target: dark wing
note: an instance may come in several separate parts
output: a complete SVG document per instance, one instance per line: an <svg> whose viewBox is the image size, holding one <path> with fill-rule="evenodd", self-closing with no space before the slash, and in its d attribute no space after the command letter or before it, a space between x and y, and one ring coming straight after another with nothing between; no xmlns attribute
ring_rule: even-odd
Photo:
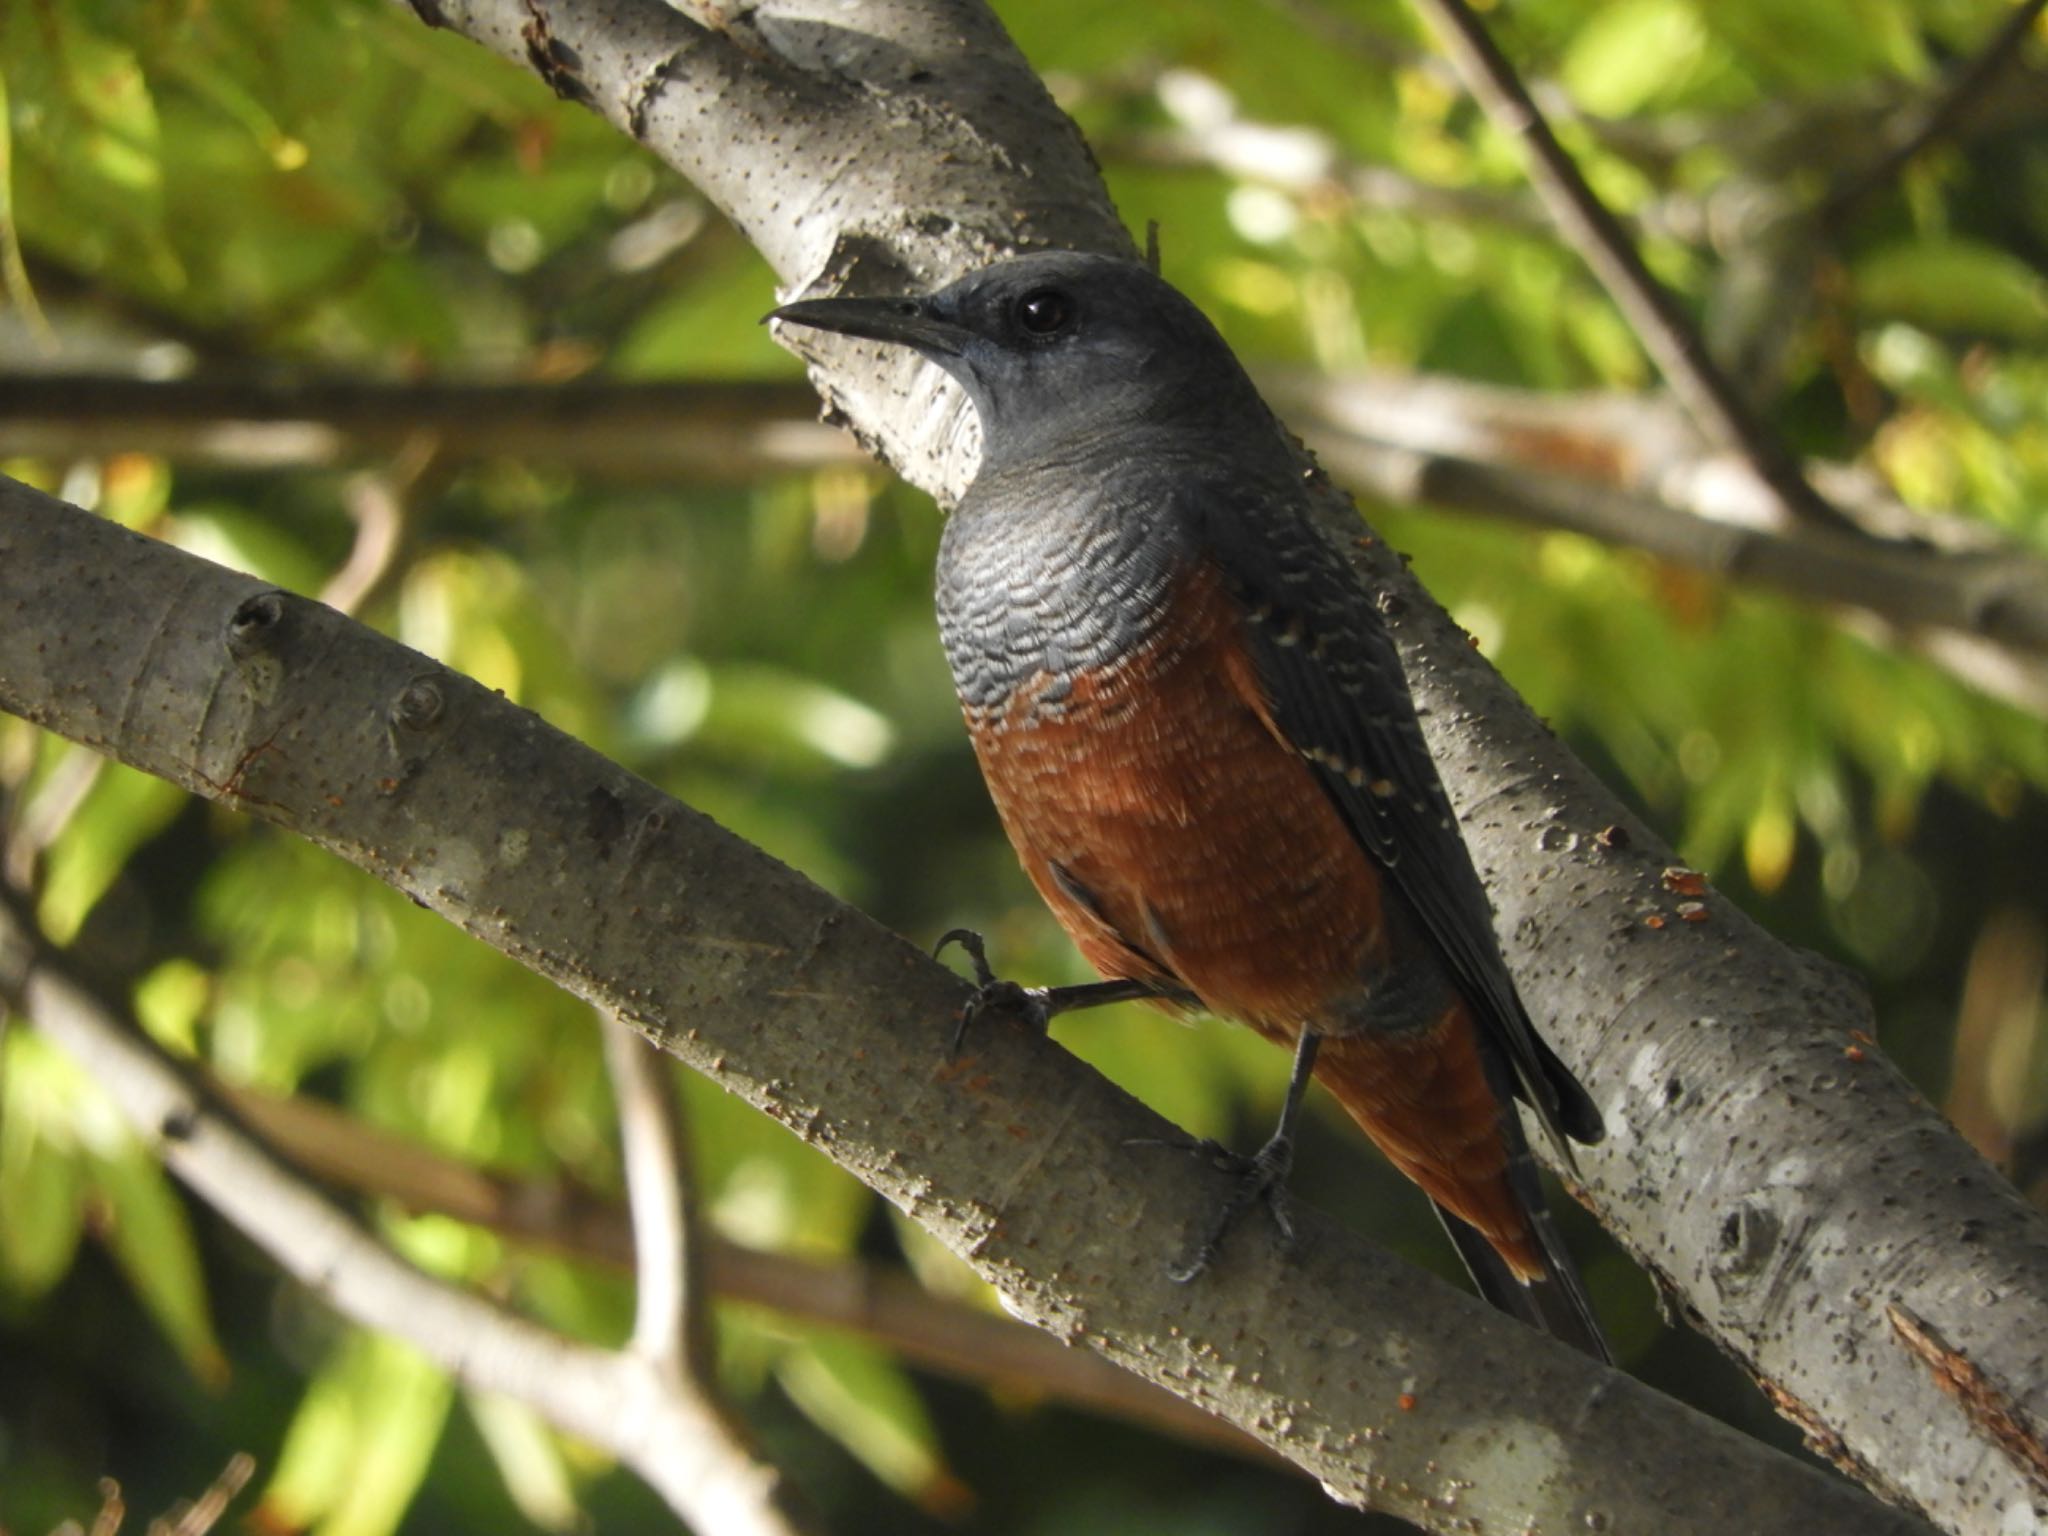
<svg viewBox="0 0 2048 1536"><path fill-rule="evenodd" d="M1601 1117L1584 1090L1534 1030L1500 955L1489 903L1419 727L1401 664L1372 597L1339 552L1314 528L1300 499L1275 493L1263 504L1246 506L1241 484L1232 497L1188 489L1202 550L1249 616L1246 638L1273 720L1289 745L1309 762L1352 831L1408 900L1513 1072L1518 1095L1528 1102L1568 1163L1567 1136L1587 1144L1601 1139Z"/></svg>

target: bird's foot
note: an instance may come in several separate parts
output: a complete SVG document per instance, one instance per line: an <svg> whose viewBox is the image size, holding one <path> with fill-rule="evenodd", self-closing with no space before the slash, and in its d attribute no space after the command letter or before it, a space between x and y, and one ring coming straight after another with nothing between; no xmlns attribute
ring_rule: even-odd
<svg viewBox="0 0 2048 1536"><path fill-rule="evenodd" d="M1119 978L1090 983L1052 987L1027 987L995 976L986 958L984 940L977 931L959 927L946 933L934 948L935 958L955 944L967 952L974 967L977 989L962 1010L949 1044L949 1055L957 1055L968 1030L985 1013L992 1011L1012 1014L1038 1033L1045 1034L1052 1018L1062 1013L1128 1001L1159 998L1184 1006L1193 1005L1193 996L1180 989L1129 978Z"/></svg>
<svg viewBox="0 0 2048 1536"><path fill-rule="evenodd" d="M996 977L986 957L984 937L976 931L958 927L942 936L932 952L936 958L956 944L966 952L974 967L976 990L963 1006L948 1043L948 1057L957 1056L969 1030L986 1013L992 1010L1014 1016L1038 1034L1046 1033L1055 1010L1051 1002L1054 988L1027 988L1017 983Z"/></svg>
<svg viewBox="0 0 2048 1536"><path fill-rule="evenodd" d="M1275 1134L1253 1155L1245 1156L1206 1138L1151 1138L1135 1140L1126 1145L1167 1146L1194 1153L1233 1177L1234 1187L1207 1227L1205 1234L1186 1261L1167 1270L1170 1279L1184 1285L1197 1279L1212 1265L1228 1235L1255 1203L1264 1203L1277 1230L1283 1249L1292 1248L1296 1235L1286 1183L1293 1161L1294 1147L1291 1135Z"/></svg>

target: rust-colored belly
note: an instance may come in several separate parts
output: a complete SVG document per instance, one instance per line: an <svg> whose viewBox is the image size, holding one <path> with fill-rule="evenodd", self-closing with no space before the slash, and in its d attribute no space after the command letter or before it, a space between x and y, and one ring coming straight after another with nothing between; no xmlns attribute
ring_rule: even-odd
<svg viewBox="0 0 2048 1536"><path fill-rule="evenodd" d="M1021 691L1001 713L968 719L977 754L1005 828L1040 893L1092 963L1107 975L1179 982L1213 1011L1290 1040L1327 1000L1354 988L1383 940L1378 875L1302 759L1279 739L1267 720L1240 626L1213 570L1189 575L1167 635L1116 666L1079 677L1057 707L1044 703L1045 686Z"/></svg>
<svg viewBox="0 0 2048 1536"><path fill-rule="evenodd" d="M1078 678L1056 708L1045 700L1054 680L1020 692L1000 714L968 719L977 754L1002 820L1033 883L1088 959L1105 974L1185 987L1209 1009L1289 1044L1308 1026L1325 1034L1315 1076L1406 1175L1490 1239L1523 1278L1546 1268L1509 1179L1505 1110L1492 1093L1478 1027L1464 999L1447 992L1443 1012L1421 1028L1359 1029L1361 990L1403 958L1390 954L1380 875L1304 762L1275 729L1233 611L1213 570L1190 575L1166 637L1113 668Z"/></svg>

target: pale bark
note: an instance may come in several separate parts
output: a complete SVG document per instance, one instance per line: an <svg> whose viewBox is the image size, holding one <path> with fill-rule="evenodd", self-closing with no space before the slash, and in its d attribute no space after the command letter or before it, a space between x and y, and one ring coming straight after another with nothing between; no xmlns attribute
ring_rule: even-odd
<svg viewBox="0 0 2048 1536"><path fill-rule="evenodd" d="M602 1447L631 1467L701 1536L800 1536L806 1528L790 1509L792 1492L776 1470L756 1460L723 1414L662 1362L633 1349L616 1352L565 1338L416 1268L303 1181L214 1105L143 1039L123 1028L81 982L33 952L10 894L0 900L0 998L5 998L80 1064L184 1182L299 1281L345 1317L407 1341L468 1388L506 1395L534 1407L558 1427Z"/></svg>

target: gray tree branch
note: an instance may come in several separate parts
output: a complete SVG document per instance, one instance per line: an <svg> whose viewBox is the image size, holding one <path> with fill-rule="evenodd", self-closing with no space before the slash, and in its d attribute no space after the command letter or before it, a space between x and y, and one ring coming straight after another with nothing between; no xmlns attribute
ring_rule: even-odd
<svg viewBox="0 0 2048 1536"><path fill-rule="evenodd" d="M1673 1533L1790 1528L1816 1533L1922 1530L1920 1524L1582 1358L1304 1212L1296 1253L1254 1239L1233 1246L1201 1286L1175 1286L1164 1270L1223 1192L1224 1174L1168 1152L1131 1177L1125 1144L1170 1128L1047 1040L991 1025L971 1058L945 1062L939 1047L966 989L950 972L708 821L485 689L335 614L0 480L0 706L321 843L568 989L631 1019L677 1056L817 1146L924 1224L997 1286L1012 1311L1224 1416L1323 1482L1337 1498L1398 1513L1430 1529L1584 1530L1590 1520ZM293 1274L350 1281L337 1303L380 1326L442 1329L468 1370L486 1369L476 1303L383 1271L337 1214L320 1205L288 1244ZM596 1381L584 1354L506 1319L521 1351L487 1384L518 1391ZM199 1187L233 1216L280 1225L277 1181L256 1170ZM565 1406L575 1416L617 1413L655 1439L680 1428L644 1418L646 1385ZM184 1128L192 1105L156 1089L134 1104L144 1126ZM1623 1148L1637 1139L1609 1080L1595 1078ZM1874 1060L1861 1094L1904 1093ZM169 1150L219 1145L212 1120ZM1758 1240L1743 1254L1761 1273L1778 1250ZM1972 1194L1942 1190L1951 1219Z"/></svg>
<svg viewBox="0 0 2048 1536"><path fill-rule="evenodd" d="M1833 463L1807 466L1854 528L1781 527L1759 482L1710 448L1665 398L1614 393L1557 394L1485 386L1443 376L1365 372L1338 376L1269 367L1256 375L1273 405L1346 486L1390 505L1426 504L1573 532L1652 554L1672 564L1770 588L1842 611L1877 641L1924 655L1978 690L2048 716L2048 562L1976 521L1904 508L1869 471ZM816 421L815 395L801 385L757 382L542 385L210 378L166 382L94 375L0 381L0 453L68 458L136 451L237 468L343 465L381 456L432 453L438 463L504 456L566 464L591 477L665 482L746 481L762 473L862 462L848 436ZM377 481L356 492L376 512ZM381 543L365 560L389 559Z"/></svg>

